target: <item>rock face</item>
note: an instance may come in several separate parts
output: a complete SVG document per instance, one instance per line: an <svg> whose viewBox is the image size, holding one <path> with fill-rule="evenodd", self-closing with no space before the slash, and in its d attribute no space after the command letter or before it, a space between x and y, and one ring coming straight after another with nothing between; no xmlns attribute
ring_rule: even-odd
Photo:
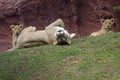
<svg viewBox="0 0 120 80"><path fill-rule="evenodd" d="M44 29L45 25L46 26L58 18L60 18L64 21L66 28L69 32L76 32L78 37L90 35L89 34L92 32L100 29L101 24L100 23L100 19L103 18L109 18L114 17L116 20L116 22L113 29L115 31L120 31L120 23L119 25L120 19L120 15L119 17L120 11L118 10L114 10L113 7L116 6L120 5L120 1L118 0L0 0L0 31L0 38L1 36L0 42L0 50L4 50L11 47L11 37L12 33L9 27L11 23L12 24L19 24L21 23L25 25L26 26L35 26L39 29ZM6 48L5 45L1 45L2 44L6 44Z"/></svg>

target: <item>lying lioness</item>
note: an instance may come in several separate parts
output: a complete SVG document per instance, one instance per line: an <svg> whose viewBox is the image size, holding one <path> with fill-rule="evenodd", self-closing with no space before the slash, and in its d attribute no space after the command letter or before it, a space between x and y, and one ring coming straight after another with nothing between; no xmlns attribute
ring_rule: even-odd
<svg viewBox="0 0 120 80"><path fill-rule="evenodd" d="M115 21L115 19L113 18L109 19L101 19L101 22L102 26L100 30L96 32L91 33L90 37L91 36L96 36L109 33L114 32L112 31L111 30L113 25Z"/></svg>
<svg viewBox="0 0 120 80"><path fill-rule="evenodd" d="M57 40L58 37L56 35L58 31L62 29L65 35L67 35L66 38L67 38L66 41L68 44L71 44L71 38L72 38L76 35L74 34L70 34L63 28L64 26L63 21L60 19L57 20L51 24L49 25L51 26L47 26L45 30L40 30L36 31L36 27L33 27L31 26L24 29L22 31L17 39L17 43L16 46L9 50L15 50L13 49L21 48L27 46L29 46L37 44L41 45L42 44L51 44L55 45L59 43L58 38Z"/></svg>

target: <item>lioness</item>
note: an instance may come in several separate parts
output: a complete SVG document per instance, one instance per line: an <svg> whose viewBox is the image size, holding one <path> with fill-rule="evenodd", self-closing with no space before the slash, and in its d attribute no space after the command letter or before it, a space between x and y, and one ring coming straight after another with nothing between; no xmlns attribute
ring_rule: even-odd
<svg viewBox="0 0 120 80"><path fill-rule="evenodd" d="M49 31L44 30L40 30L32 32L28 32L28 31L30 27L28 27L24 29L23 30L19 36L17 40L17 43L16 48L20 48L26 45L26 44L29 45L33 44L35 42L42 42L43 45L43 43L46 44L51 44L56 45L61 42L65 42L69 44L71 44L71 38L73 38L73 34L69 34L64 28L57 26L50 29L52 29L52 35L51 33L50 35L51 31L49 34ZM57 40L61 38L57 36L60 34L56 33L61 30L62 30L64 35L61 36L62 39L61 40Z"/></svg>
<svg viewBox="0 0 120 80"><path fill-rule="evenodd" d="M111 30L113 25L115 21L115 19L113 18L109 19L101 19L101 22L102 26L100 30L96 32L91 33L90 37L91 36L96 36L104 34L111 33L112 31Z"/></svg>
<svg viewBox="0 0 120 80"><path fill-rule="evenodd" d="M17 39L17 43L15 47L13 47L10 51L15 49L20 48L27 46L29 46L37 44L41 45L42 44L51 44L55 45L59 43L58 39L57 38L59 37L56 37L57 32L62 29L65 35L68 35L64 37L67 38L66 41L67 42L69 43L67 44L71 44L71 38L72 38L76 35L74 34L70 34L63 28L64 26L64 24L62 20L60 19L59 19L55 21L46 27L45 30L40 30L36 31L36 27L33 27L31 26L24 29L22 31Z"/></svg>

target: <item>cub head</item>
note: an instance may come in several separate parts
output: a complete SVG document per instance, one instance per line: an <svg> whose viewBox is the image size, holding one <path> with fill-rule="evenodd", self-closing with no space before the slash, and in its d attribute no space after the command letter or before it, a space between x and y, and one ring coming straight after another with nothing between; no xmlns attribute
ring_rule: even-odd
<svg viewBox="0 0 120 80"><path fill-rule="evenodd" d="M21 32L23 28L23 25L21 24L19 25L10 25L10 27L12 30L14 35L18 36Z"/></svg>
<svg viewBox="0 0 120 80"><path fill-rule="evenodd" d="M113 25L115 21L115 19L113 18L109 19L101 19L102 28L106 29L107 30L111 30Z"/></svg>

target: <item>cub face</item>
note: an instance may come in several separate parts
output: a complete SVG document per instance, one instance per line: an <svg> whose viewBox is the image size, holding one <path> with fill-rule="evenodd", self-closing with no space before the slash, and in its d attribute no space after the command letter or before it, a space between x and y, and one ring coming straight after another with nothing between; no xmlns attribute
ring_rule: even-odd
<svg viewBox="0 0 120 80"><path fill-rule="evenodd" d="M21 32L23 28L23 25L21 24L19 25L10 25L10 27L12 30L14 35L18 36Z"/></svg>
<svg viewBox="0 0 120 80"><path fill-rule="evenodd" d="M113 25L115 21L115 19L113 18L109 19L101 19L102 28L106 29L107 30L111 30Z"/></svg>

